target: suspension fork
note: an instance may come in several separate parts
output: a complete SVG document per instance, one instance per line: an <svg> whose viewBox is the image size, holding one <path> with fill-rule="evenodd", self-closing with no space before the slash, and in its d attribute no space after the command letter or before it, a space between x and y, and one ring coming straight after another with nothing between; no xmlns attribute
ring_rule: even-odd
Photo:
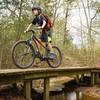
<svg viewBox="0 0 100 100"><path fill-rule="evenodd" d="M30 39L28 40L27 40L26 44L29 45L33 52L34 51L35 51L34 47L32 45L32 40Z"/></svg>

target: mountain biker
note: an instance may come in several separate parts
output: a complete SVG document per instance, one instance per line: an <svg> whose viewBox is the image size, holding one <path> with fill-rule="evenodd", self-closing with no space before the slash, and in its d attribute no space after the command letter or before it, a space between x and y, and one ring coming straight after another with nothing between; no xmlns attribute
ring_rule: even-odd
<svg viewBox="0 0 100 100"><path fill-rule="evenodd" d="M32 12L35 16L35 17L31 23L27 28L25 32L26 32L30 29L32 25L34 25L38 24L39 26L37 28L42 30L41 34L39 38L39 41L47 43L48 50L51 52L52 50L52 45L51 44L52 40L51 42L52 31L51 33L52 26L50 22L49 20L48 22L48 20L42 12L41 8L39 7L32 7ZM38 44L37 42L38 50L40 47L39 42Z"/></svg>

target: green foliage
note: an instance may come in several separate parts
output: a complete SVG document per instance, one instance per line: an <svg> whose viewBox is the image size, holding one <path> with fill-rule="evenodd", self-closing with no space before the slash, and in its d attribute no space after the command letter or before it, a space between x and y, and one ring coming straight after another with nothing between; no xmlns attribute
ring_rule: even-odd
<svg viewBox="0 0 100 100"><path fill-rule="evenodd" d="M70 12L73 8L74 10L76 5L77 7L75 0L62 0L64 1L56 0L29 0L32 2L30 2L27 0L2 0L2 2L0 2L0 15L1 13L0 20L0 60L0 69L1 67L5 68L8 68L14 64L12 64L11 53L11 49L14 43L19 40L21 39L25 39L30 35L25 34L24 31L28 25L29 24L30 24L34 16L32 15L31 8L32 6L37 5L41 7L43 11L44 12L48 14L52 19L53 21L55 17L55 19L53 29L53 44L57 45L62 51L65 57L66 56L70 56L70 57L75 59L83 65L89 65L88 63L90 59L89 60L88 56L91 55L91 51L87 46L88 46L88 43L85 41L81 47L77 47L74 43L73 45L73 39L70 32L70 29L68 29L68 23L71 19L70 15L72 14ZM91 40L93 40L92 44L94 52L92 52L93 53L95 52L96 53L92 55L99 57L100 55L100 47L97 46L96 43L99 42L100 38L100 33L99 35L100 27L100 22L99 24L100 18L97 18L93 21L92 30ZM97 2L92 2L92 6L91 9L93 9L97 12L97 16L100 16L100 3L99 1ZM83 40L84 40L89 37L89 33L88 35L85 31L83 34L84 35ZM59 16L57 12L62 11L63 8L64 12L60 12ZM68 12L67 15L65 14L67 11L65 10L68 10ZM60 14L64 16L62 18L60 15ZM93 62L93 59L90 61ZM21 4L22 2L22 6ZM68 6L68 9L67 8ZM98 44L99 46L99 43Z"/></svg>
<svg viewBox="0 0 100 100"><path fill-rule="evenodd" d="M91 3L94 5L92 5L94 9L95 9L97 13L100 13L100 1L96 1Z"/></svg>

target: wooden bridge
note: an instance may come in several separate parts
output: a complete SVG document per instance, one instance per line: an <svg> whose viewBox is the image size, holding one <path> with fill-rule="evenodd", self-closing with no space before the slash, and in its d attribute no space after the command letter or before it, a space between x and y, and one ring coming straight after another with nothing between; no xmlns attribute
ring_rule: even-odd
<svg viewBox="0 0 100 100"><path fill-rule="evenodd" d="M20 82L24 82L25 84L25 92L27 100L31 100L31 93L32 83L31 83L33 79L44 79L44 100L49 100L49 82L50 78L60 76L68 76L77 75L75 76L86 74L90 74L91 76L91 84L94 85L95 83L97 74L100 73L100 69L98 68L91 67L93 68L87 67L69 67L65 68L66 67L62 68L55 68L57 69L50 68L46 68L30 69L14 69L0 70L0 85L9 84L17 83Z"/></svg>

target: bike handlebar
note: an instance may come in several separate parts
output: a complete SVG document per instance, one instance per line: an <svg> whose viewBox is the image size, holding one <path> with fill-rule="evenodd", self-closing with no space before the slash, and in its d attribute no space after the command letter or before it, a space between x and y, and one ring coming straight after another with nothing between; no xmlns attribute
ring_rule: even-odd
<svg viewBox="0 0 100 100"><path fill-rule="evenodd" d="M33 28L35 29L33 30L26 31L29 32L35 33L35 31L34 30L42 30L40 29L36 27L37 28Z"/></svg>
<svg viewBox="0 0 100 100"><path fill-rule="evenodd" d="M34 30L30 30L26 32L32 32L34 35L35 31Z"/></svg>

